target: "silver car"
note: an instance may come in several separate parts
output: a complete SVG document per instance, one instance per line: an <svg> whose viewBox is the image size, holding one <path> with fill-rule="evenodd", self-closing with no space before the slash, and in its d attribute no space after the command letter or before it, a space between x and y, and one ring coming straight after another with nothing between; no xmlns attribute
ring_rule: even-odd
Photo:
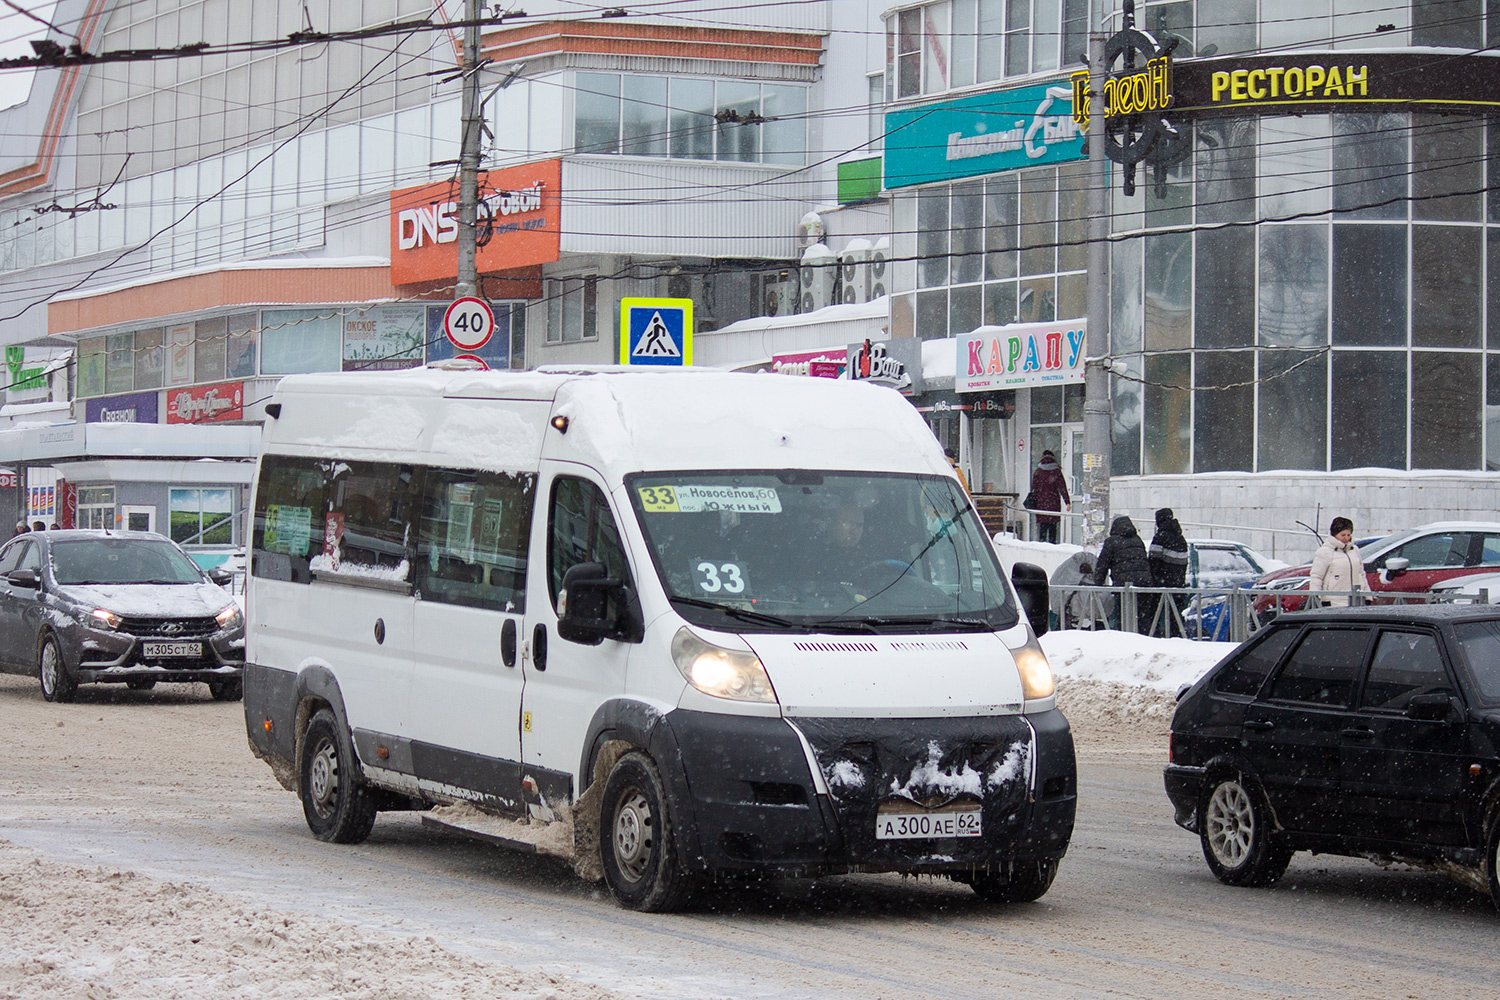
<svg viewBox="0 0 1500 1000"><path fill-rule="evenodd" d="M158 681L206 682L216 701L241 698L245 624L237 604L172 541L156 533L64 530L21 534L0 548L0 670L38 676L47 701L71 702L80 683L121 682L136 690L149 689Z"/></svg>

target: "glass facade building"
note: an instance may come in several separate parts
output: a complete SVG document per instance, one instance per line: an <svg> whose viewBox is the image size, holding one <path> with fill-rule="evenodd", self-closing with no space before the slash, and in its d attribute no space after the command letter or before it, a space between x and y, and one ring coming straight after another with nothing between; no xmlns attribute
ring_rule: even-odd
<svg viewBox="0 0 1500 1000"><path fill-rule="evenodd" d="M1109 275L1114 395L1113 474L1118 477L1205 473L1330 472L1355 469L1492 471L1500 469L1500 282L1500 167L1500 119L1351 104L1290 114L1270 108L1179 121L1191 141L1191 154L1159 176L1142 167L1135 195L1126 198L1119 166L1111 173ZM1082 317L1086 310L1087 173L1082 162L945 179L891 191L897 265L893 276L892 333L945 339L987 324ZM1474 0L1394 4L1375 11L1347 0L1178 0L1137 4L1137 23L1162 39L1177 35L1176 60L1315 51L1341 63L1378 53L1427 52L1450 60L1490 60L1482 49L1500 41L1500 8ZM893 110L926 108L1024 84L1060 81L1080 66L1076 6L1066 0L979 3L951 0L887 14L887 97ZM1056 402L1039 398L1017 416L1051 425ZM1023 492L1027 460L1016 458L1008 490ZM1108 3L1107 33L1121 27L1119 3Z"/></svg>

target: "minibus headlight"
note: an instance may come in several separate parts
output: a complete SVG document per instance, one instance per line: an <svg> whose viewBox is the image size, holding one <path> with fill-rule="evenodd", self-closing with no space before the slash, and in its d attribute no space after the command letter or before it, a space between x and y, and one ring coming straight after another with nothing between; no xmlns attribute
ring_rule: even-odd
<svg viewBox="0 0 1500 1000"><path fill-rule="evenodd" d="M740 701L770 703L776 703L776 696L762 664L753 653L723 648L698 637L684 626L675 634L671 648L673 661L686 680L696 689L710 696Z"/></svg>
<svg viewBox="0 0 1500 1000"><path fill-rule="evenodd" d="M1022 646L1011 650L1020 678L1024 698L1029 701L1049 697L1055 693L1055 681L1045 654L1028 627L1026 643Z"/></svg>

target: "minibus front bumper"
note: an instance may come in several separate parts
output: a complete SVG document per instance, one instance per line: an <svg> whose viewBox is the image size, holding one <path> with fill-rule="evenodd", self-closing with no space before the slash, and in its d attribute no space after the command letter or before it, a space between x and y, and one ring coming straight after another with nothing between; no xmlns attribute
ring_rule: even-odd
<svg viewBox="0 0 1500 1000"><path fill-rule="evenodd" d="M904 719L757 718L678 710L667 715L680 766L668 781L685 867L702 871L757 871L769 874L816 875L858 871L951 874L1004 871L1013 863L1058 860L1068 849L1076 807L1076 770L1071 732L1061 712L985 717ZM814 782L810 758L819 767L826 793Z"/></svg>

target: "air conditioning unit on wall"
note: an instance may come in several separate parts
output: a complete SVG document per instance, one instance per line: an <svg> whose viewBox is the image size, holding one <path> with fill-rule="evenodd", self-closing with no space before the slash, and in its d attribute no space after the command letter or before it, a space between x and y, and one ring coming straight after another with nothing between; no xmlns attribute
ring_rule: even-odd
<svg viewBox="0 0 1500 1000"><path fill-rule="evenodd" d="M889 294L889 270L890 242L887 237L881 237L872 247L864 272L866 280L866 301Z"/></svg>
<svg viewBox="0 0 1500 1000"><path fill-rule="evenodd" d="M803 255L799 272L800 293L798 307L798 313L808 313L836 303L838 299L840 263L826 245L819 243L807 248Z"/></svg>
<svg viewBox="0 0 1500 1000"><path fill-rule="evenodd" d="M763 315L771 317L792 315L797 312L799 293L798 280L787 272L781 272L776 274L766 275L763 281L763 294L762 303Z"/></svg>
<svg viewBox="0 0 1500 1000"><path fill-rule="evenodd" d="M867 273L872 244L862 238L854 238L849 241L840 256L841 300L845 305L867 301L868 287Z"/></svg>

